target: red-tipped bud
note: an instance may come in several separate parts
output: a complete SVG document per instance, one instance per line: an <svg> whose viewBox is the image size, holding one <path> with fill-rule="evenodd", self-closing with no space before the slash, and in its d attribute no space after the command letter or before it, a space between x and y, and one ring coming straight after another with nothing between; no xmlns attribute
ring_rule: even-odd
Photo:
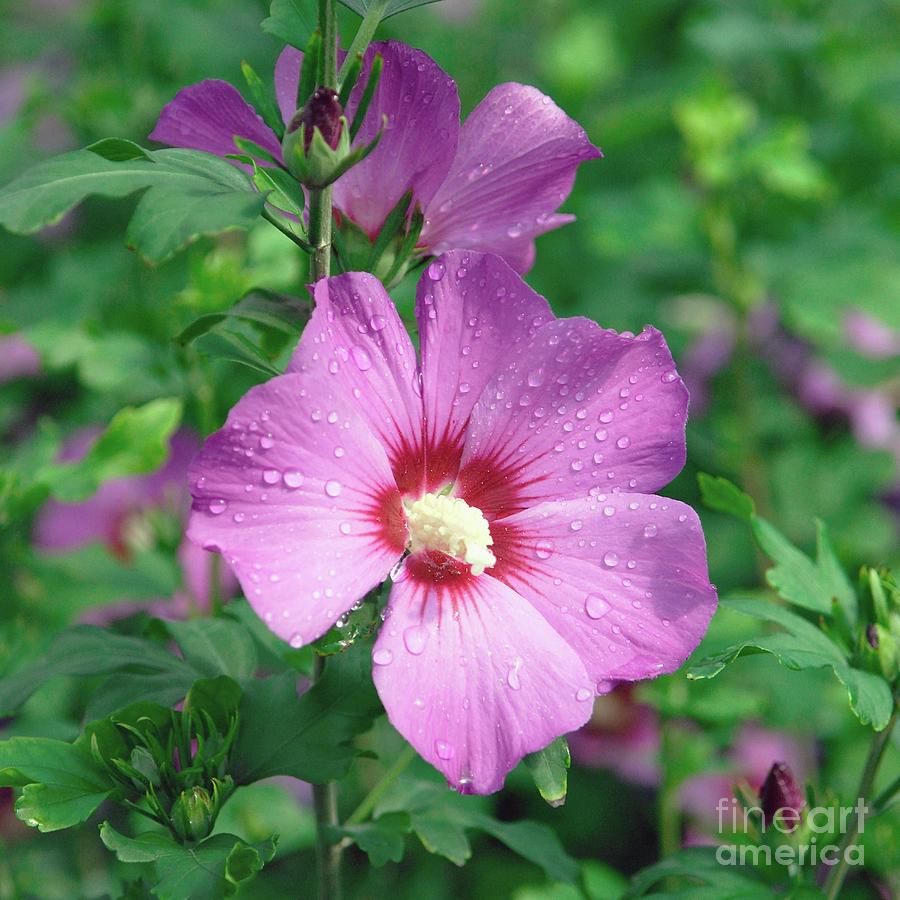
<svg viewBox="0 0 900 900"><path fill-rule="evenodd" d="M805 798L802 790L796 781L789 767L784 762L774 762L759 791L759 799L763 814L764 824L767 828L779 815L781 821L780 830L791 832L797 828L801 820L801 812L805 805Z"/></svg>
<svg viewBox="0 0 900 900"><path fill-rule="evenodd" d="M287 132L292 133L304 126L304 152L309 151L315 129L319 130L326 144L332 149L337 149L343 126L342 120L343 110L338 100L338 94L332 89L319 87L313 93L305 105L295 113L288 126Z"/></svg>

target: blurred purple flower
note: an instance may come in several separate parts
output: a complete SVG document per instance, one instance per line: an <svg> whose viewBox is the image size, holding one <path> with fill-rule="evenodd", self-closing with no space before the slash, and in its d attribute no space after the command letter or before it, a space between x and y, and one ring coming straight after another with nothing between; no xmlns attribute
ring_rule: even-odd
<svg viewBox="0 0 900 900"><path fill-rule="evenodd" d="M374 239L389 213L409 190L426 217L419 244L435 254L455 247L499 253L516 271L525 272L534 262L534 238L574 219L555 212L571 191L579 163L600 155L581 127L535 87L511 83L495 86L461 126L457 85L426 53L394 41L372 44L365 57L364 71L347 104L347 121L352 121L375 53L381 53L384 63L381 77L355 145L371 142L387 117L387 126L378 148L338 180L334 187L334 207ZM224 81L208 80L181 90L162 112L150 138L169 145L197 149L223 156L235 152L234 136L252 140L281 162L282 156L278 138L234 87ZM295 114L302 54L289 46L281 53L275 68L275 88L281 115L287 124Z"/></svg>
<svg viewBox="0 0 900 900"><path fill-rule="evenodd" d="M572 758L578 764L587 767L609 769L625 781L647 787L653 787L659 784L661 772L659 756L660 742L658 715L653 707L635 700L632 686L628 684L617 685L610 693L596 698L592 715L586 726L568 737Z"/></svg>
<svg viewBox="0 0 900 900"><path fill-rule="evenodd" d="M857 310L852 310L844 316L844 332L850 347L863 355L876 359L885 359L900 356L900 334L864 312Z"/></svg>
<svg viewBox="0 0 900 900"><path fill-rule="evenodd" d="M114 479L106 482L87 500L75 504L51 500L42 508L35 526L35 546L48 551L72 550L96 542L104 543L111 553L124 560L130 559L134 542L140 541L146 525L144 517L149 510L166 509L183 521L188 511L187 471L191 460L199 447L199 440L191 433L182 429L171 438L169 459L160 469L147 475ZM184 587L171 598L148 604L128 602L91 611L86 620L102 623L140 609L148 609L152 614L173 618L184 617L192 608L208 609L213 593L209 555L184 538L178 549ZM68 441L59 457L62 462L76 461L85 455L98 436L98 429L83 429ZM223 560L219 578L219 596L232 597L237 583Z"/></svg>
<svg viewBox="0 0 900 900"><path fill-rule="evenodd" d="M17 379L38 376L41 371L41 359L36 350L21 336L13 334L0 336L0 385Z"/></svg>
<svg viewBox="0 0 900 900"><path fill-rule="evenodd" d="M681 805L689 822L687 843L694 845L717 843L720 824L729 829L732 822L731 813L727 814L720 823L719 816L720 804L730 810L734 801L734 784L746 783L754 796L758 795L774 762L785 762L789 767L800 785L808 779L813 769L814 749L812 741L755 724L747 724L740 728L722 761L724 771L699 774L690 778L682 784L679 792Z"/></svg>
<svg viewBox="0 0 900 900"><path fill-rule="evenodd" d="M392 723L459 791L495 792L517 760L587 721L595 693L613 680L638 680L676 669L702 637L715 606L700 523L690 506L652 495L683 467L687 395L661 334L650 327L637 337L605 330L585 318L555 319L547 303L497 256L456 251L433 260L419 282L416 306L421 362L387 293L374 276L352 272L318 282L315 309L286 374L254 388L233 408L223 429L209 438L191 469L194 501L188 536L226 554L256 611L278 635L297 647L314 640L390 574L393 581L388 611L373 652L375 683Z"/></svg>

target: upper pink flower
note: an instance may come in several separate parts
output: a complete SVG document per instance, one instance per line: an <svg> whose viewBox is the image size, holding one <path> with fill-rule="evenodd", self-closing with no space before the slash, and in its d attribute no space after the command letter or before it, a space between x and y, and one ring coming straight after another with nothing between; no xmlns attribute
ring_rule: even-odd
<svg viewBox="0 0 900 900"><path fill-rule="evenodd" d="M224 427L208 439L191 470L193 505L188 537L226 555L254 608L277 634L297 646L313 641L390 573L393 581L386 618L373 651L375 683L392 723L458 790L494 792L517 760L588 721L595 692L608 690L610 681L647 678L676 669L701 639L715 606L701 526L690 506L652 495L682 468L687 395L662 336L651 328L636 337L607 330L584 318L559 319L501 258L457 250L432 261L418 285L416 308L421 350L420 360L389 296L374 277L356 272L322 280L314 287L315 309L287 373L253 389L233 408Z"/></svg>
<svg viewBox="0 0 900 900"><path fill-rule="evenodd" d="M496 252L518 271L526 271L534 261L534 237L574 219L555 212L571 191L579 162L601 155L580 126L536 88L511 82L494 87L461 126L457 84L425 53L401 43L392 41L370 45L359 83L352 92L346 112L351 122L376 52L384 58L381 78L355 145L371 142L387 116L387 126L377 150L335 182L334 206L373 239L391 211L409 189L426 217L419 244L434 253L458 247ZM183 89L163 110L150 138L170 145L202 150L221 155L236 153L234 135L252 140L281 162L280 140L233 86L223 81L208 80ZM282 118L287 124L295 114L302 53L288 46L281 54L275 68L275 89Z"/></svg>

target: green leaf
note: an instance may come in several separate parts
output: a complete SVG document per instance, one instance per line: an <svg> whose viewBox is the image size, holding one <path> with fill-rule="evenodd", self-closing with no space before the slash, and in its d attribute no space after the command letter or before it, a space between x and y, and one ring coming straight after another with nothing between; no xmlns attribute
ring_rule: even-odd
<svg viewBox="0 0 900 900"><path fill-rule="evenodd" d="M186 621L168 621L164 624L182 650L185 660L198 672L207 676L227 675L237 680L248 678L254 673L257 663L256 648L250 635L237 623L224 619L199 618Z"/></svg>
<svg viewBox="0 0 900 900"><path fill-rule="evenodd" d="M85 148L107 160L116 162L142 159L153 161L152 155L146 150L130 140L119 138L104 138Z"/></svg>
<svg viewBox="0 0 900 900"><path fill-rule="evenodd" d="M441 1L439 0L387 0L381 18L385 19L397 14L411 9ZM371 10L381 4L385 0L339 0L343 5L354 11L363 17Z"/></svg>
<svg viewBox="0 0 900 900"><path fill-rule="evenodd" d="M231 309L203 316L194 321L175 338L176 342L183 345L190 343L223 322L233 319L252 322L273 328L293 338L298 337L309 318L310 312L310 304L301 299L262 290L257 290L242 297Z"/></svg>
<svg viewBox="0 0 900 900"><path fill-rule="evenodd" d="M71 463L52 463L41 468L36 475L37 480L47 483L56 498L68 502L80 501L92 495L102 483L111 479L150 472L160 467L168 457L170 438L181 421L182 401L176 398L162 398L138 407L127 407L116 413L109 425L82 459Z"/></svg>
<svg viewBox="0 0 900 900"><path fill-rule="evenodd" d="M567 777L571 759L567 742L564 737L560 737L541 751L525 756L524 761L530 772L541 797L551 806L558 807L565 803L567 791Z"/></svg>
<svg viewBox="0 0 900 900"><path fill-rule="evenodd" d="M817 519L816 523L817 533L817 564L821 579L828 595L839 603L851 628L855 628L858 617L858 601L854 588L834 552L825 523Z"/></svg>
<svg viewBox="0 0 900 900"><path fill-rule="evenodd" d="M776 563L775 567L767 571L766 576L768 582L783 598L801 607L822 613L831 614L831 598L829 589L820 573L817 565L793 545L772 525L765 519L755 517L752 521L752 527L755 538L761 549Z"/></svg>
<svg viewBox="0 0 900 900"><path fill-rule="evenodd" d="M270 15L261 24L262 30L301 50L305 48L310 37L317 26L316 6L306 0L273 0L270 7Z"/></svg>
<svg viewBox="0 0 900 900"><path fill-rule="evenodd" d="M664 896L729 900L741 898L752 900L772 897L771 889L766 885L754 879L754 872L751 868L734 865L726 866L719 863L716 858L716 847L696 847L683 849L661 861L642 870L633 877L630 887L622 896L622 900L646 896L663 896L651 889L665 879L681 879L682 888L669 887ZM714 890L702 890L698 885L703 885Z"/></svg>
<svg viewBox="0 0 900 900"><path fill-rule="evenodd" d="M25 786L16 806L17 815L28 824L46 832L67 828L85 821L116 788L88 752L80 747L61 741L44 738L16 737L0 743L0 786Z"/></svg>
<svg viewBox="0 0 900 900"><path fill-rule="evenodd" d="M722 607L780 625L786 631L746 639L702 660L691 667L686 674L691 679L712 678L745 653L766 652L775 656L782 665L794 670L830 667L841 682L847 687L851 708L862 724L870 724L877 732L886 727L891 714L893 702L889 685L880 676L851 667L843 651L820 630L800 616L777 604L752 598L730 598L720 601Z"/></svg>
<svg viewBox="0 0 900 900"><path fill-rule="evenodd" d="M749 522L755 514L755 505L753 499L726 478L719 476L713 476L703 472L697 475L703 503L710 508L729 514Z"/></svg>
<svg viewBox="0 0 900 900"><path fill-rule="evenodd" d="M253 181L256 186L262 192L269 192L266 201L290 213L300 220L305 204L305 197L300 183L288 172L281 168L267 167L260 167L256 170ZM302 229L302 221L295 224Z"/></svg>
<svg viewBox="0 0 900 900"><path fill-rule="evenodd" d="M244 696L240 709L240 728L232 756L232 774L237 783L248 783L274 775L290 775L308 781L319 783L344 777L357 753L350 743L355 736L369 729L374 718L382 710L371 680L370 647L363 643L346 652L329 658L323 677L301 697L297 696L296 675L290 672L270 678L251 681L244 686Z"/></svg>
<svg viewBox="0 0 900 900"><path fill-rule="evenodd" d="M208 714L222 734L227 734L233 716L238 710L243 691L238 683L226 675L221 675L210 679L200 679L193 684L188 692L184 702L184 709L193 713L202 712Z"/></svg>
<svg viewBox="0 0 900 900"><path fill-rule="evenodd" d="M379 868L390 861L397 863L402 861L405 848L405 836L409 833L411 826L409 815L404 812L394 812L385 814L374 820L362 824L332 829L333 834L336 838L349 837L367 854L372 865Z"/></svg>
<svg viewBox="0 0 900 900"><path fill-rule="evenodd" d="M137 207L127 232L127 242L151 263L163 262L180 247L198 237L235 228L249 228L257 219L265 202L241 172L224 160L198 151L175 149L138 152L141 148L119 139L110 139L85 150L74 151L38 164L0 191L0 223L15 233L32 233L58 220L71 208L92 194L119 198L149 188Z"/></svg>
<svg viewBox="0 0 900 900"><path fill-rule="evenodd" d="M244 60L241 64L242 72L252 95L253 105L260 114L265 122L281 141L284 133L284 124L272 89L265 84L248 62Z"/></svg>
<svg viewBox="0 0 900 900"><path fill-rule="evenodd" d="M158 673L179 677L185 693L198 675L190 667L158 645L142 639L118 634L91 626L79 626L62 634L55 640L46 654L31 665L0 680L0 715L13 714L32 694L51 678L62 675L87 676L117 672L132 672L141 677Z"/></svg>
<svg viewBox="0 0 900 900"><path fill-rule="evenodd" d="M217 900L223 896L233 896L243 884L253 878L274 855L276 842L273 838L251 845L231 834L217 834L191 847L178 844L164 831L146 832L133 838L121 834L105 821L100 828L101 839L120 861L128 863L153 863L158 878L152 892L161 900Z"/></svg>
<svg viewBox="0 0 900 900"><path fill-rule="evenodd" d="M578 878L578 864L566 853L554 832L545 825L528 820L516 822L500 822L483 812L476 799L449 792L440 784L407 778L398 781L376 808L375 813L379 818L388 813L404 812L408 814L412 829L429 852L441 855L458 865L463 865L472 853L466 834L466 830L474 828L488 833L524 858L542 867L551 880L573 882Z"/></svg>

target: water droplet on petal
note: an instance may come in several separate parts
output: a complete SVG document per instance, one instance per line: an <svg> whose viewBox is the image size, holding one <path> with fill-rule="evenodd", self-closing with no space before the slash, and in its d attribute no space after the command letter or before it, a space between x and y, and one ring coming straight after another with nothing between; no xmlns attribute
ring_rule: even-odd
<svg viewBox="0 0 900 900"><path fill-rule="evenodd" d="M304 642L304 638L299 632L295 632L295 633L291 635L289 641L289 645L293 648L297 649L303 646Z"/></svg>
<svg viewBox="0 0 900 900"><path fill-rule="evenodd" d="M453 757L455 750L452 744L445 741L437 740L435 743L435 751L439 758L447 761Z"/></svg>
<svg viewBox="0 0 900 900"><path fill-rule="evenodd" d="M588 616L593 619L597 619L601 618L609 612L611 608L610 604L599 594L591 594L586 598L585 605L585 611Z"/></svg>
<svg viewBox="0 0 900 900"><path fill-rule="evenodd" d="M225 499L218 498L210 501L208 506L210 514L219 515L224 512L227 507L227 503Z"/></svg>
<svg viewBox="0 0 900 900"><path fill-rule="evenodd" d="M507 683L510 688L514 690L518 690L521 688L521 684L519 676L519 672L523 662L521 658L517 657L511 666L507 674Z"/></svg>
<svg viewBox="0 0 900 900"><path fill-rule="evenodd" d="M387 649L378 649L373 654L373 662L377 665L382 666L386 666L392 663L393 659L393 655L391 651Z"/></svg>
<svg viewBox="0 0 900 900"><path fill-rule="evenodd" d="M580 702L585 702L593 697L593 692L586 688L582 688L577 691L575 695L575 699Z"/></svg>
<svg viewBox="0 0 900 900"><path fill-rule="evenodd" d="M372 361L368 352L362 347L358 345L354 345L351 349L351 355L358 368L362 371L366 371L372 367Z"/></svg>
<svg viewBox="0 0 900 900"><path fill-rule="evenodd" d="M284 472L283 477L284 482L287 487L294 489L298 488L303 482L303 477L301 473L295 470L288 470Z"/></svg>
<svg viewBox="0 0 900 900"><path fill-rule="evenodd" d="M281 477L280 473L274 469L267 469L263 471L262 480L267 484L272 485L277 484Z"/></svg>
<svg viewBox="0 0 900 900"><path fill-rule="evenodd" d="M387 321L382 315L375 315L370 318L369 323L371 329L375 332L383 330L387 326Z"/></svg>
<svg viewBox="0 0 900 900"><path fill-rule="evenodd" d="M621 436L616 442L617 447L621 449L626 449L630 444L630 439L626 436Z"/></svg>
<svg viewBox="0 0 900 900"><path fill-rule="evenodd" d="M339 496L343 487L340 482L336 480L328 480L326 483L324 488L326 495L333 498Z"/></svg>
<svg viewBox="0 0 900 900"><path fill-rule="evenodd" d="M554 548L553 542L545 539L541 539L536 542L535 547L535 554L540 559L547 559L552 555Z"/></svg>
<svg viewBox="0 0 900 900"><path fill-rule="evenodd" d="M649 538L655 537L658 531L657 525L650 523L645 526L643 530L644 537Z"/></svg>
<svg viewBox="0 0 900 900"><path fill-rule="evenodd" d="M429 636L428 629L422 625L414 625L405 629L403 633L403 638L404 644L408 652L414 655L419 655L423 653L427 644Z"/></svg>
<svg viewBox="0 0 900 900"><path fill-rule="evenodd" d="M433 281L440 281L443 277L445 275L446 269L445 265L439 260L435 260L429 264L426 271L429 278Z"/></svg>
<svg viewBox="0 0 900 900"><path fill-rule="evenodd" d="M616 566L619 562L619 558L617 554L613 552L608 552L603 556L603 561L604 565L611 568Z"/></svg>

